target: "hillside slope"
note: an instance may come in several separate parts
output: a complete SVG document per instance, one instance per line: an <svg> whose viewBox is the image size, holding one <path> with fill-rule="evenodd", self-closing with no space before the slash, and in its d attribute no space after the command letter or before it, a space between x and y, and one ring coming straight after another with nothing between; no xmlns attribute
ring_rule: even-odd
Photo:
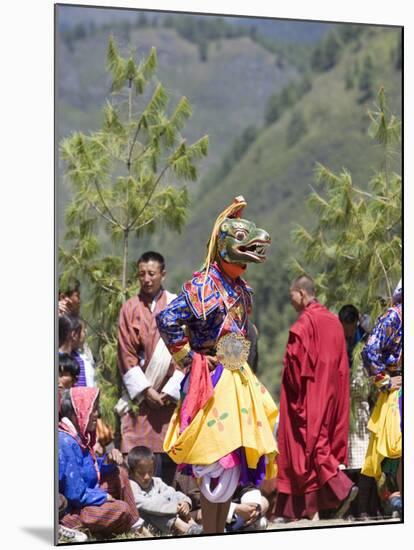
<svg viewBox="0 0 414 550"><path fill-rule="evenodd" d="M188 225L182 236L165 240L165 234L153 246L162 245L172 269L194 268L201 262L204 254L204 247L198 245L205 242L212 223L220 209L237 195L243 194L248 202L248 216L260 222L273 236L273 250L278 250L278 243L287 243L294 224L311 222L304 203L314 181L315 162L323 163L335 171L344 167L351 171L354 181L364 187L380 161L381 151L373 143L367 132L369 121L366 110L373 107L374 98L364 103L357 101L360 94L357 88L345 89L345 75L357 63L360 67L368 53L374 61L374 89L384 86L388 96L390 108L398 115L401 111L401 73L396 69L392 60L392 53L397 43L399 31L392 29L371 29L360 38L359 43L352 43L347 46L338 65L330 71L314 76L312 89L274 124L263 130L242 159L233 168L226 178L204 191L202 181L194 200ZM292 117L299 112L305 123L306 129L291 146L287 138Z"/></svg>
<svg viewBox="0 0 414 550"><path fill-rule="evenodd" d="M246 37L215 41L210 44L207 62L201 62L197 45L181 38L175 30L159 28L145 28L131 31L128 45L120 33L114 32L115 38L125 53L130 47L136 50L138 59L148 54L152 46L156 47L159 61L158 78L170 93L172 103L183 95L188 97L195 113L186 126L184 133L190 142L207 133L210 137L210 153L203 167L204 172L220 158L224 149L228 147L229 143L249 125L262 120L264 107L269 96L296 76L296 69L287 65L283 67L276 66L274 55ZM58 45L57 79L58 85L58 133L60 138L75 130L90 131L100 127L100 109L110 91L110 83L105 68L109 31L100 31L75 43L71 52L62 40Z"/></svg>
<svg viewBox="0 0 414 550"><path fill-rule="evenodd" d="M248 202L245 216L270 232L272 240L268 261L263 264L249 268L246 277L255 290L255 306L253 310L253 319L259 330L259 376L274 395L278 396L283 354L289 327L296 315L289 303L289 282L288 257L298 253L291 239L291 232L295 224L300 223L309 228L315 221L304 202L315 183L314 170L317 161L336 171L345 168L351 172L354 182L364 188L381 161L382 153L368 135L369 118L366 111L373 108L374 98L361 102L356 78L354 88L346 88L346 74L358 64L360 68L369 54L373 61L373 90L385 87L390 108L397 116L401 111L401 72L396 69L393 56L398 40L399 31L391 29L370 29L357 41L348 45L335 68L325 73L313 75L312 89L282 115L277 122L261 131L244 156L234 166L225 178L212 184L211 180L199 183L197 195L194 199L188 224L181 235L160 234L156 237L140 245L140 252L145 248L157 249L165 255L169 272L167 287L176 291L193 270L199 267L204 258L206 242L217 214L236 196L242 194ZM302 130L293 142L290 138L293 117L300 117L304 124ZM399 169L399 155L394 168Z"/></svg>

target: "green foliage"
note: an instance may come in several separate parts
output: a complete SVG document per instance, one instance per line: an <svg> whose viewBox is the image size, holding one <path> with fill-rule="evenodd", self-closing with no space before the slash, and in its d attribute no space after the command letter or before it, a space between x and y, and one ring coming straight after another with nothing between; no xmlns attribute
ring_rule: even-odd
<svg viewBox="0 0 414 550"><path fill-rule="evenodd" d="M208 58L208 43L206 40L202 40L204 41L199 42L198 46L199 50L199 57L201 62L207 62Z"/></svg>
<svg viewBox="0 0 414 550"><path fill-rule="evenodd" d="M312 89L312 81L309 73L305 72L302 78L289 84L282 89L280 93L276 94L272 94L266 104L264 116L265 122L265 126L269 126L278 120L286 110L294 105L307 93Z"/></svg>
<svg viewBox="0 0 414 550"><path fill-rule="evenodd" d="M311 65L313 70L321 72L330 70L338 63L343 44L336 29L332 29L325 37L315 48L311 57Z"/></svg>
<svg viewBox="0 0 414 550"><path fill-rule="evenodd" d="M291 147L301 139L307 131L307 127L303 113L299 109L293 112L287 128L286 141L287 147Z"/></svg>
<svg viewBox="0 0 414 550"><path fill-rule="evenodd" d="M295 242L300 245L303 251L301 258L295 260L294 272L306 271L315 277L321 301L337 310L345 303L351 302L374 320L381 311L384 297L390 303L393 288L401 276L402 245L401 240L401 175L389 172L389 160L394 151L390 148L398 143L400 135L400 123L388 110L383 89L378 94L378 107L369 113L371 121L370 135L383 146L384 159L381 166L368 183L365 191L354 185L351 174L344 169L337 175L321 164L317 168L317 182L323 186L323 195L313 190L307 204L316 214L319 220L311 232L299 226L293 236Z"/></svg>
<svg viewBox="0 0 414 550"><path fill-rule="evenodd" d="M393 53L393 55L394 65L397 70L401 70L402 69L403 61L403 52L402 31L401 29L399 36L397 44Z"/></svg>
<svg viewBox="0 0 414 550"><path fill-rule="evenodd" d="M362 25L352 24L347 23L343 24L337 24L337 32L340 39L345 44L349 42L353 41L361 35L364 31L364 26Z"/></svg>
<svg viewBox="0 0 414 550"><path fill-rule="evenodd" d="M358 88L360 92L358 99L359 102L362 103L374 97L374 69L372 59L370 55L367 55L364 59L363 65L359 79Z"/></svg>
<svg viewBox="0 0 414 550"><path fill-rule="evenodd" d="M255 26L230 24L226 22L224 18L218 17L210 17L208 18L191 15L184 16L180 14L179 16L170 15L165 17L162 25L166 28L173 28L183 38L198 46L200 60L204 62L208 61L208 48L210 43L215 40L218 45L223 40L244 37L249 37L251 40L270 52L277 55L277 62L283 65L286 63L295 65L301 70L308 65L308 49L306 45L297 43L292 41L288 43L281 40L277 40L262 33Z"/></svg>
<svg viewBox="0 0 414 550"><path fill-rule="evenodd" d="M264 116L266 126L270 125L277 121L281 117L282 113L282 107L281 103L280 94L272 94L268 100L266 106Z"/></svg>
<svg viewBox="0 0 414 550"><path fill-rule="evenodd" d="M256 139L258 135L258 129L254 126L248 126L240 136L236 138L233 144L227 153L225 154L221 163L203 182L203 189L204 193L211 187L215 185L219 181L223 179L230 173L232 169L248 151L251 145Z"/></svg>
<svg viewBox="0 0 414 550"><path fill-rule="evenodd" d="M212 41L219 41L226 38L234 38L242 36L247 36L250 29L226 23L223 18L208 18L189 15L181 15L177 16L171 15L164 18L163 25L166 28L173 28L183 38L198 46L199 58L201 62L208 62L208 57L209 43Z"/></svg>
<svg viewBox="0 0 414 550"><path fill-rule="evenodd" d="M348 90L352 89L354 86L353 70L349 67L347 67L344 78L345 84L345 89Z"/></svg>
<svg viewBox="0 0 414 550"><path fill-rule="evenodd" d="M112 96L103 108L102 128L90 134L76 132L63 140L60 149L61 157L65 164L66 181L71 185L73 195L65 216L66 229L65 242L59 252L61 272L64 278L75 276L81 279L90 301L84 307L85 318L94 320L90 323L94 337L94 347L97 358L97 375L102 394L102 409L104 418L111 426L117 427L113 409L120 393L120 380L116 363L117 321L121 306L137 289L134 266L129 257L129 242L132 236L139 238L162 225L179 232L185 223L189 202L187 188L178 186L180 180L197 181L197 164L208 153L208 136L188 145L180 133L193 110L186 97L181 98L172 109L168 109L168 94L160 82L154 82L157 60L155 48L138 65L132 55L124 58L111 36L107 52L107 68L112 78ZM143 102L142 95L146 89L148 98ZM174 185L165 181L174 176Z"/></svg>

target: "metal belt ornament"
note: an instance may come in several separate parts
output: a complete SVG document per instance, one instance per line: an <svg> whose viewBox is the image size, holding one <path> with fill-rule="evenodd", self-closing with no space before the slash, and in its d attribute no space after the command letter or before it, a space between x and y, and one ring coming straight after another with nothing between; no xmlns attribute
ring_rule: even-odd
<svg viewBox="0 0 414 550"><path fill-rule="evenodd" d="M216 354L217 359L222 363L223 367L232 371L240 369L247 360L251 344L247 339L240 334L234 333L229 333L222 336L217 343Z"/></svg>

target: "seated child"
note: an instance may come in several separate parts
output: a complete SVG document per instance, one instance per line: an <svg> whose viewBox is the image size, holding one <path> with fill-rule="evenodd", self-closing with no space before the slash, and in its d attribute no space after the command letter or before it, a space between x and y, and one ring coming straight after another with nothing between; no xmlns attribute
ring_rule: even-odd
<svg viewBox="0 0 414 550"><path fill-rule="evenodd" d="M154 455L149 448L142 446L132 448L128 455L129 478L136 505L141 518L164 534L201 534L202 528L191 517L190 513L191 507L191 499L182 493L165 484L161 478L153 477L154 471Z"/></svg>

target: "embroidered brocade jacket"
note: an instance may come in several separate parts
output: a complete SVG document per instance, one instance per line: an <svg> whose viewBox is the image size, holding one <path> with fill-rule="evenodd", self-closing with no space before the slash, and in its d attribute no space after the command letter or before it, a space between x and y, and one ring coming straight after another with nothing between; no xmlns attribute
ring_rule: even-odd
<svg viewBox="0 0 414 550"><path fill-rule="evenodd" d="M243 279L239 278L232 281L225 277L216 263L210 267L204 290L204 309L202 302L202 297L204 278L204 272L194 272L193 279L185 283L179 296L157 315L157 325L161 336L176 361L184 365L191 363L193 351L213 355L216 351L216 344L220 336L230 332L236 332L245 336L247 332L247 318L252 306L252 290Z"/></svg>

